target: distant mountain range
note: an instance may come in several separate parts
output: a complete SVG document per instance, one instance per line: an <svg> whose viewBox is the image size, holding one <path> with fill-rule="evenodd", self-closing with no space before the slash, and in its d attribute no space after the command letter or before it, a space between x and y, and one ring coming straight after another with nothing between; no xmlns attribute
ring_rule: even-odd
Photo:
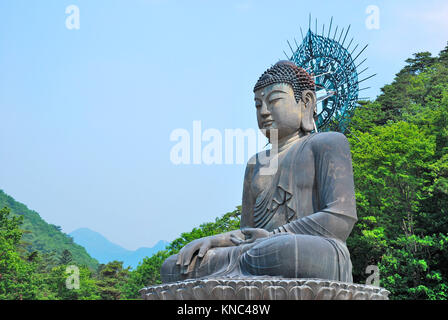
<svg viewBox="0 0 448 320"><path fill-rule="evenodd" d="M169 243L166 241L161 240L154 246L150 248L148 247L142 247L134 251L128 250L110 241L99 233L87 228L80 228L68 234L73 238L74 242L84 247L89 254L91 256L101 263L105 264L114 260L123 261L123 267L131 266L132 268L136 268L139 262L141 262L144 258L149 257L161 250L164 250Z"/></svg>

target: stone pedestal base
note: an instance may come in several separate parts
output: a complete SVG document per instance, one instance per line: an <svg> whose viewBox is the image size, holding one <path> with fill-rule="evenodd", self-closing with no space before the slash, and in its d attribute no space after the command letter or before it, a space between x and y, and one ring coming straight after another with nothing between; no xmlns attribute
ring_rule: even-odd
<svg viewBox="0 0 448 320"><path fill-rule="evenodd" d="M388 296L390 292L382 288L366 285L348 283L318 279L291 279L262 277L260 278L228 278L196 279L177 282L148 287L141 289L140 292L144 300L388 300Z"/></svg>

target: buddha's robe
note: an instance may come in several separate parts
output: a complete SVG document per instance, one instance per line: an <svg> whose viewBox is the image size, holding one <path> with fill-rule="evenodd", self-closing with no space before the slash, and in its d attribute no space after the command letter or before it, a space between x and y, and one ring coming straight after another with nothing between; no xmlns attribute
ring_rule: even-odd
<svg viewBox="0 0 448 320"><path fill-rule="evenodd" d="M201 260L194 256L187 274L180 274L180 266L176 265L177 254L172 256L166 260L162 267L161 274L163 283L193 278L231 276L272 276L288 278L316 278L352 282L352 266L349 253L345 243L357 219L350 149L346 137L339 133L329 132L307 135L292 143L290 147L278 153L278 169L271 176L261 175L262 162L259 154L255 156L255 163L249 163L246 169L243 197L241 227L263 228L273 233L271 237L259 239L252 243L229 247L211 248Z"/></svg>

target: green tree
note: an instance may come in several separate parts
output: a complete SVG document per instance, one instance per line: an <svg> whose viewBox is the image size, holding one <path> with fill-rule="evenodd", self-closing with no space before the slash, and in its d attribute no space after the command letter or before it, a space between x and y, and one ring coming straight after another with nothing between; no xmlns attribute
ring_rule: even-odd
<svg viewBox="0 0 448 320"><path fill-rule="evenodd" d="M60 259L60 263L66 265L73 261L73 257L70 251L66 249L62 252L62 255Z"/></svg>
<svg viewBox="0 0 448 320"><path fill-rule="evenodd" d="M0 210L0 299L32 299L36 296L32 281L33 266L21 258L18 250L22 236L22 232L19 227L23 221L23 217L11 216L9 209L5 208Z"/></svg>
<svg viewBox="0 0 448 320"><path fill-rule="evenodd" d="M95 300L102 299L98 291L97 281L94 277L90 269L86 266L78 266L76 271L71 271L74 269L68 269L66 265L59 265L51 270L48 276L42 279L45 285L49 288L49 292L54 293L54 296L50 297L50 299L65 300ZM79 288L72 286L67 286L67 282L72 283L68 277L79 276ZM79 273L75 272L79 270Z"/></svg>
<svg viewBox="0 0 448 320"><path fill-rule="evenodd" d="M101 299L106 300L118 300L122 298L122 294L123 288L128 280L129 274L129 268L123 268L123 262L119 261L113 261L104 265L100 265L98 271L98 279L97 284L99 292Z"/></svg>

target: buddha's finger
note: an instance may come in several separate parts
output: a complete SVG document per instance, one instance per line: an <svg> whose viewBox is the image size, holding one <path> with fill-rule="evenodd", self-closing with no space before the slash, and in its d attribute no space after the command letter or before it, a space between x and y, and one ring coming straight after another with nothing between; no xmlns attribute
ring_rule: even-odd
<svg viewBox="0 0 448 320"><path fill-rule="evenodd" d="M179 251L178 256L176 261L176 265L181 265L182 259L182 253L180 252Z"/></svg>
<svg viewBox="0 0 448 320"><path fill-rule="evenodd" d="M255 229L253 228L244 228L240 230L242 231L241 232L245 235L247 241L248 238L249 239L253 238L253 236Z"/></svg>
<svg viewBox="0 0 448 320"><path fill-rule="evenodd" d="M182 263L184 267L188 267L189 264L191 260L192 254L189 252L191 251L187 252L183 260L183 263Z"/></svg>
<svg viewBox="0 0 448 320"><path fill-rule="evenodd" d="M186 249L185 247L183 248L179 251L178 256L176 263L176 265L181 265L182 267L183 263Z"/></svg>
<svg viewBox="0 0 448 320"><path fill-rule="evenodd" d="M186 257L185 259L186 253L185 255L185 250L181 250L178 255L179 255L176 263L178 266L179 264L182 269L184 265L185 263L185 261Z"/></svg>
<svg viewBox="0 0 448 320"><path fill-rule="evenodd" d="M231 235L230 239L232 243L235 243L233 244L238 245L244 242L243 240L233 235Z"/></svg>
<svg viewBox="0 0 448 320"><path fill-rule="evenodd" d="M199 258L203 258L203 257L210 248L210 245L208 244L204 244L206 245L202 245L199 251L198 256Z"/></svg>
<svg viewBox="0 0 448 320"><path fill-rule="evenodd" d="M188 264L186 265L182 265L181 268L181 274L186 274L188 273L188 269L189 265Z"/></svg>
<svg viewBox="0 0 448 320"><path fill-rule="evenodd" d="M187 267L192 259L194 253L199 249L197 245L196 245L191 248L188 248L188 250L185 254L183 261L184 268L185 267Z"/></svg>

